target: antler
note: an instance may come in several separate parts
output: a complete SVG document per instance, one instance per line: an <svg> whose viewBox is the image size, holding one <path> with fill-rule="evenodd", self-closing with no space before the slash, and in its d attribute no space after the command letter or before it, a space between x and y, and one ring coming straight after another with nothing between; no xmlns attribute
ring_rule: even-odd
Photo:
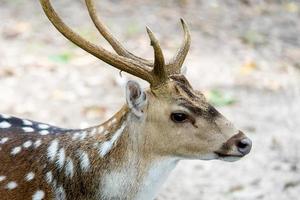
<svg viewBox="0 0 300 200"><path fill-rule="evenodd" d="M134 60L138 60L140 62L149 66L153 66L153 63L145 59L139 57L133 54L124 48L120 42L111 34L105 24L100 20L98 15L97 14L97 10L95 5L94 0L85 0L88 10L90 16L94 24L100 33L108 42L116 52L118 54L122 56L130 58Z"/></svg>
<svg viewBox="0 0 300 200"><path fill-rule="evenodd" d="M181 17L181 22L184 33L184 40L182 43L182 44L177 53L171 61L167 66L167 71L169 75L174 74L180 74L182 66L190 48L191 38L190 32L188 27L185 21Z"/></svg>
<svg viewBox="0 0 300 200"><path fill-rule="evenodd" d="M154 50L154 63L134 55L125 49L120 43L108 30L98 17L96 13L96 9L93 0L85 0L91 18L97 28L101 34L111 45L118 55L112 53L99 46L96 45L86 40L76 33L63 22L53 8L49 0L40 0L42 6L45 13L54 26L69 40L84 50L110 65L114 66L118 69L143 79L150 83L151 87L156 87L164 83L167 79L169 74L180 73L180 69L189 49L190 43L190 35L187 27L184 21L181 19L185 35L185 39L177 54L169 64L165 65L164 57L158 41L148 27L147 30L150 40Z"/></svg>

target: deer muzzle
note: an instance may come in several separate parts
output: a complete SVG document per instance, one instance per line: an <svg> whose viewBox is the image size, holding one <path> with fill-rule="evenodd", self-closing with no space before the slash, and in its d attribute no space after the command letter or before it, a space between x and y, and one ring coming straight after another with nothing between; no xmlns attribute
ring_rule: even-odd
<svg viewBox="0 0 300 200"><path fill-rule="evenodd" d="M239 131L239 133L233 136L223 144L219 151L214 152L220 157L242 157L246 155L251 151L252 146L252 142L248 137L247 138L243 132Z"/></svg>

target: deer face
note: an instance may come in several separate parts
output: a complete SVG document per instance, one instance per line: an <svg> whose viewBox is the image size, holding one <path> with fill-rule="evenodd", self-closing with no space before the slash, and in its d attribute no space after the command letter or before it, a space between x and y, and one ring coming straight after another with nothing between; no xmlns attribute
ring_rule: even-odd
<svg viewBox="0 0 300 200"><path fill-rule="evenodd" d="M140 105L141 109L140 112L134 109L138 116L144 115L144 122L141 122L144 126L146 142L151 144L152 150L163 156L169 156L182 158L210 160L211 159L219 159L227 161L235 161L249 153L252 145L250 140L240 131L235 128L232 123L228 120L211 105L207 101L201 92L193 90L184 76L180 75L176 75L171 77L167 84L158 89L149 91L146 96L142 96L142 92L136 92L136 97L140 95L140 101L135 105Z"/></svg>

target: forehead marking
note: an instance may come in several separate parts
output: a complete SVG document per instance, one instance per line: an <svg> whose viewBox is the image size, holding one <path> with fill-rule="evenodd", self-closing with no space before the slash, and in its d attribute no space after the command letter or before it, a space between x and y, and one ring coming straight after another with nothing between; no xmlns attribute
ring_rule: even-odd
<svg viewBox="0 0 300 200"><path fill-rule="evenodd" d="M187 101L185 101L180 103L179 104L179 105L187 109L191 112L197 115L202 115L202 109L199 107L195 105L194 105L191 103Z"/></svg>
<svg viewBox="0 0 300 200"><path fill-rule="evenodd" d="M171 76L171 77L174 81L175 83L176 81L175 89L179 90L178 89L178 88L191 98L194 99L198 99L199 97L193 93L192 87L191 86L186 78L182 76Z"/></svg>
<svg viewBox="0 0 300 200"><path fill-rule="evenodd" d="M192 99L198 99L199 97L195 95L192 91L191 87L189 87L180 83L177 83L175 86L175 87L177 90L178 92L179 90L184 92L186 95Z"/></svg>

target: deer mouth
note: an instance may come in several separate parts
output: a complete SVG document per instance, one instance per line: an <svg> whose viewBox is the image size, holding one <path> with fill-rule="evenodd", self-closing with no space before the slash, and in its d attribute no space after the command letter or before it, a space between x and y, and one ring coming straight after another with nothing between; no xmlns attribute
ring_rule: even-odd
<svg viewBox="0 0 300 200"><path fill-rule="evenodd" d="M244 155L231 154L227 154L220 152L214 152L216 155L218 160L228 161L229 162L233 162L238 160L242 158L243 156Z"/></svg>
<svg viewBox="0 0 300 200"><path fill-rule="evenodd" d="M220 152L214 152L217 156L221 158L228 157L236 157L240 158L244 156L242 155L231 154L227 154Z"/></svg>

